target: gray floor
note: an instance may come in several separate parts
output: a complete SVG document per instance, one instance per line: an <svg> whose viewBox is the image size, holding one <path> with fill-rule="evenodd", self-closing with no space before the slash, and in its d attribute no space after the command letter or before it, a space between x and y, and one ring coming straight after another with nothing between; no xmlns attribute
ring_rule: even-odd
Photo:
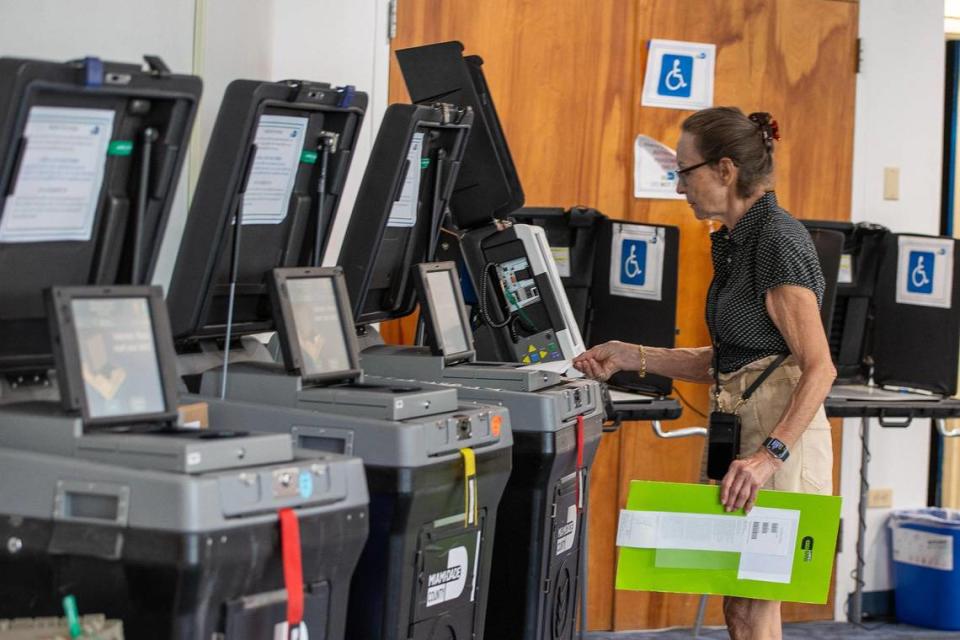
<svg viewBox="0 0 960 640"><path fill-rule="evenodd" d="M842 640L860 638L875 640L898 639L936 640L943 639L960 640L960 632L946 632L894 624L872 624L861 628L845 623L823 622L811 622L784 625L784 640ZM693 637L691 629L672 629L672 630L653 632L597 632L585 634L588 640L689 640ZM724 628L709 628L702 631L699 637L704 639L717 640L729 638Z"/></svg>

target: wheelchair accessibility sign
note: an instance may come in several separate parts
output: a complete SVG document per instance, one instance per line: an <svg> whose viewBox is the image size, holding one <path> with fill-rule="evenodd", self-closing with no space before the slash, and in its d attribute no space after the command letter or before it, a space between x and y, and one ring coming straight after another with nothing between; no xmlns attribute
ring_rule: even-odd
<svg viewBox="0 0 960 640"><path fill-rule="evenodd" d="M620 296L658 301L662 299L662 280L665 246L665 228L645 225L621 223L615 223L613 228L610 267L610 294Z"/></svg>
<svg viewBox="0 0 960 640"><path fill-rule="evenodd" d="M646 277L646 261L648 242L643 240L624 238L621 244L620 284L644 286Z"/></svg>
<svg viewBox="0 0 960 640"><path fill-rule="evenodd" d="M642 100L642 105L693 110L712 106L716 48L713 44L696 43L666 40L650 40L648 44L648 55Z"/></svg>
<svg viewBox="0 0 960 640"><path fill-rule="evenodd" d="M903 235L898 238L898 265L896 303L945 308L950 308L952 304L954 239L912 236Z"/></svg>

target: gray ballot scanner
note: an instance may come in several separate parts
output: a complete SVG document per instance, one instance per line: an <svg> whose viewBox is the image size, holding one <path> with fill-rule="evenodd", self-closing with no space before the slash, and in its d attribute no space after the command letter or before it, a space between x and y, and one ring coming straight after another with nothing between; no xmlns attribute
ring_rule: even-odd
<svg viewBox="0 0 960 640"><path fill-rule="evenodd" d="M332 454L295 455L288 435L188 429L176 425L175 355L159 287L118 286L55 288L50 293L50 317L62 404L38 401L6 404L0 412L0 535L8 551L0 557L0 617L58 615L64 595L74 595L80 607L122 620L128 637L165 639L212 638L239 639L273 637L304 637L343 638L347 584L367 534L367 494L360 460Z"/></svg>
<svg viewBox="0 0 960 640"><path fill-rule="evenodd" d="M491 638L564 639L574 638L578 596L583 596L588 473L601 438L603 415L599 383L588 380L569 380L557 373L513 363L475 362L472 337L455 264L449 262L417 264L414 271L429 347L382 345L368 347L361 355L361 364L368 374L457 385L459 396L477 401L500 404L509 409L514 438L513 470L501 503L494 548L490 595L487 602L486 634Z"/></svg>
<svg viewBox="0 0 960 640"><path fill-rule="evenodd" d="M455 388L419 383L372 384L364 380L356 347L355 324L342 275L317 266L317 254L288 249L298 233L262 223L231 225L246 182L240 169L223 167L212 145L197 188L211 190L210 207L191 210L185 235L192 235L190 251L181 250L171 286L171 306L182 375L208 404L211 417L226 424L269 424L274 431L293 435L297 448L361 456L371 497L370 534L352 581L347 627L348 637L378 639L481 638L497 508L510 471L512 438L508 410L459 398ZM361 196L401 201L398 216L404 220L431 215L413 192L415 182L424 191L446 193L462 152L473 114L447 106L392 105L386 112L360 190ZM218 120L223 140L251 138L252 119L236 119L223 112ZM251 339L251 334L277 328L286 356L282 365ZM394 252L405 254L405 242L420 242L411 227L398 223ZM205 178L228 170L236 177L215 190ZM323 220L332 225L337 213L328 205ZM298 199L295 189L290 204L294 212ZM416 297L401 295L401 305ZM287 270L304 269L298 277ZM394 299L391 290L381 300Z"/></svg>
<svg viewBox="0 0 960 640"><path fill-rule="evenodd" d="M0 373L0 541L0 619L61 615L63 596L73 595L81 612L97 612L122 621L127 637L152 639L302 637L343 638L348 583L367 534L367 491L360 461L342 455L295 455L289 435L183 429L177 425L175 361L168 318L158 290L138 286L150 281L200 95L200 78L172 73L159 58L146 57L146 67L91 58L66 63L0 58L0 194Z"/></svg>

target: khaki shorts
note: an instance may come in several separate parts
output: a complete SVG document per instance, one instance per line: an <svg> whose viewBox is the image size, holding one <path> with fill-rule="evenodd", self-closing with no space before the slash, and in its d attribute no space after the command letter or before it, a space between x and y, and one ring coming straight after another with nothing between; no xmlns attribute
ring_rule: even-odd
<svg viewBox="0 0 960 640"><path fill-rule="evenodd" d="M801 437L790 449L790 456L779 471L764 485L764 489L829 495L833 493L832 478L833 459L831 427L822 405ZM756 452L778 423L799 381L801 370L792 357L788 357L759 387L747 402L737 411L741 421L741 458ZM729 410L736 405L743 393L777 356L772 356L751 363L732 373L720 375L720 400L724 409ZM713 388L711 384L711 407L713 411Z"/></svg>

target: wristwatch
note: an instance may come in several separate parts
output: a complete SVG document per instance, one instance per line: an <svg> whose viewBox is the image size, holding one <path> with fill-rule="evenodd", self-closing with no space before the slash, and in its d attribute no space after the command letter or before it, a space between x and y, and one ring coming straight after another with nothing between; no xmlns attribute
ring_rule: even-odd
<svg viewBox="0 0 960 640"><path fill-rule="evenodd" d="M768 437L763 441L763 447L776 458L782 462L785 462L789 457L790 453L786 445L779 439Z"/></svg>

